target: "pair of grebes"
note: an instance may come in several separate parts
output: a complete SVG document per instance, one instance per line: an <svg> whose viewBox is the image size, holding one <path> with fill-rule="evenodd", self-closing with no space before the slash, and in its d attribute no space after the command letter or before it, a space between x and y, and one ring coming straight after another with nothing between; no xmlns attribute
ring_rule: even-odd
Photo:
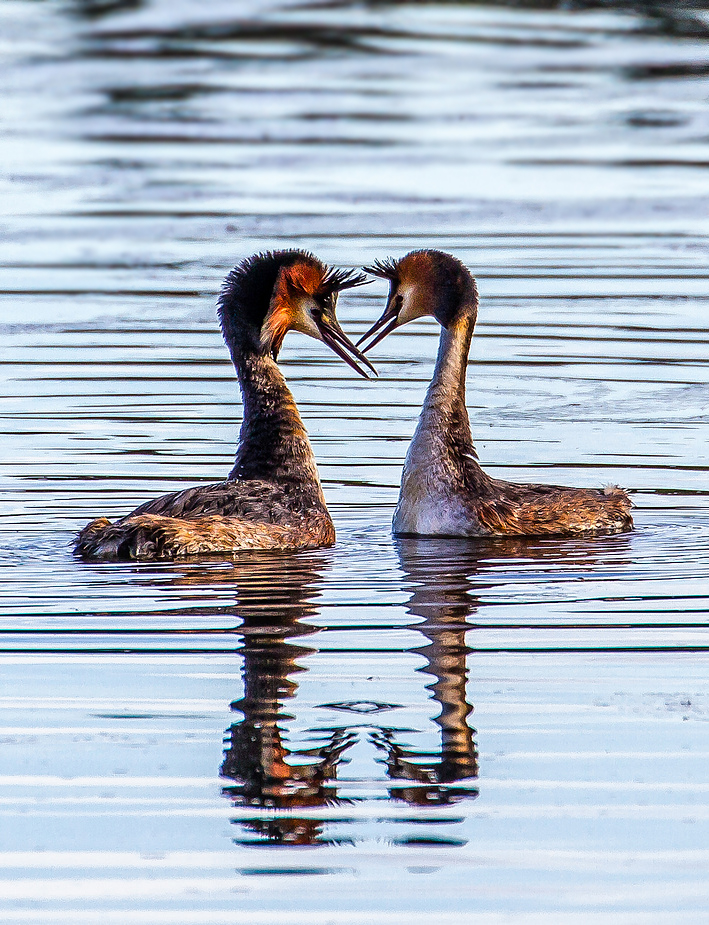
<svg viewBox="0 0 709 925"><path fill-rule="evenodd" d="M365 355L342 331L335 314L338 292L368 282L365 275L329 268L311 254L297 249L258 254L243 261L226 277L217 311L242 390L244 413L234 467L225 481L172 493L144 504L114 523L103 517L90 522L79 534L74 551L88 560L151 560L236 552L257 549L291 551L334 544L335 530L325 502L310 442L292 395L276 363L286 332L296 330L322 341L365 378L375 369ZM478 463L465 402L466 365L479 306L475 278L457 258L437 250L417 250L396 261L378 262L364 270L389 281L390 289L384 313L359 342L366 352L396 328L419 317L433 316L443 328L434 372L405 462L393 529L397 535L469 537L566 536L615 533L633 528L630 498L618 487L590 490L548 485L512 483L488 476Z"/></svg>

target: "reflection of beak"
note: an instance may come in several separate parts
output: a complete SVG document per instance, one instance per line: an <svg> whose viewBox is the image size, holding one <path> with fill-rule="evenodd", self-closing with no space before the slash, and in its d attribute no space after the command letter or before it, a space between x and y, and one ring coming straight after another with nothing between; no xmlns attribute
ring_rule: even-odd
<svg viewBox="0 0 709 925"><path fill-rule="evenodd" d="M326 318L322 315L315 320L323 342L356 371L365 378L370 378L368 373L357 364L356 359L364 364L374 375L378 375L375 368L368 359L349 339L342 330L336 320L331 316Z"/></svg>
<svg viewBox="0 0 709 925"><path fill-rule="evenodd" d="M358 347L371 337L374 337L370 342L363 347L364 352L368 351L382 340L398 326L399 308L394 302L389 302L384 312L381 316L369 329L358 342Z"/></svg>

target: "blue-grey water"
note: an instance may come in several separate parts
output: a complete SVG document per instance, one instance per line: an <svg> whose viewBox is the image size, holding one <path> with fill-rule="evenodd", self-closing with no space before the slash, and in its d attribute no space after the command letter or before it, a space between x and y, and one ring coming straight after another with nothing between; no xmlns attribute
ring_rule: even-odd
<svg viewBox="0 0 709 925"><path fill-rule="evenodd" d="M599 4L369 3L5 0L0 6L0 371L0 920L9 923L200 925L603 923L709 922L709 496L707 454L709 391L709 14L701 3ZM241 415L238 388L215 318L215 294L233 263L259 249L304 246L336 265L351 267L427 245L449 250L468 263L478 279L482 305L468 373L468 401L477 449L486 471L505 478L593 486L617 482L634 493L636 531L599 539L481 542L392 539L389 528L403 460L435 357L438 328L428 320L408 326L374 350L381 378L364 383L321 344L292 333L281 361L311 436L338 536L335 548L293 556L243 555L234 560L172 564L82 564L71 555L72 534L96 515L118 516L157 494L223 478L231 466ZM343 294L338 311L345 330L359 336L382 310L385 287L380 282Z"/></svg>

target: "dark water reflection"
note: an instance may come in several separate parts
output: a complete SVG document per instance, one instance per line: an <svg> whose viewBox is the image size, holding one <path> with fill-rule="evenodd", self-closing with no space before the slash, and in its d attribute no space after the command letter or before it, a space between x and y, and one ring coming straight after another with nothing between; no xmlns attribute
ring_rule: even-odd
<svg viewBox="0 0 709 925"><path fill-rule="evenodd" d="M413 669L433 678L425 687L432 703L426 710L439 733L424 749L410 743L424 731L390 721L404 704L363 700L298 705L298 679L318 652L317 619L328 567L327 554L305 554L278 565L278 589L259 583L264 569L253 562L210 572L210 583L221 578L231 587L243 577L245 590L237 590L235 605L241 622L235 633L242 641L244 695L230 705L243 716L229 728L221 775L230 782L223 792L241 812L235 821L245 832L234 840L238 845L278 845L357 844L357 816L348 816L348 808L367 800L347 794L353 781L347 779L348 752L366 740L381 754L378 761L389 798L414 808L452 805L478 796L478 754L468 719L474 708L468 701L468 655L474 651L476 630L485 625L475 621L483 596L495 592L495 573L510 563L557 571L560 565L583 573L603 563L608 551L605 543L571 543L560 559L558 544L530 541L420 540L401 537L394 544L401 572L400 585L410 596L404 605L406 613L417 618L406 627L417 641L406 650L422 657L425 664ZM452 822L429 812L421 819L414 813L406 818L413 830L403 841L395 835L387 836L394 844L464 844L451 835L430 835L430 824ZM293 740L287 729L301 708L306 712L326 708L348 718L337 725L308 725ZM628 536L612 537L614 567L623 568L632 563ZM376 805L371 811L386 819L386 810ZM386 646L386 634L382 630L379 644ZM365 783L376 788L375 777Z"/></svg>
<svg viewBox="0 0 709 925"><path fill-rule="evenodd" d="M337 804L336 784L337 770L351 735L346 731L335 730L318 733L319 745L296 749L287 740L283 724L295 717L287 712L290 700L296 697L298 685L293 676L307 669L302 660L317 651L291 641L316 632L317 628L302 621L317 613L315 599L322 584L322 561L318 556L298 556L295 576L287 565L288 580L281 590L271 591L262 600L242 601L239 610L241 620L244 696L231 704L231 709L242 713L243 719L230 727L227 748L220 772L223 778L235 781L223 791L237 805L269 810L270 818L240 819L242 825L273 843L311 845L322 840L322 822L298 817L297 810ZM288 816L276 815L278 810L289 810ZM239 838L238 844L249 843Z"/></svg>
<svg viewBox="0 0 709 925"><path fill-rule="evenodd" d="M410 650L424 657L426 665L418 670L433 676L434 682L426 687L441 711L432 718L441 731L435 751L425 751L407 746L407 730L383 721L400 705L370 701L353 701L322 705L358 720L331 727L312 727L306 731L307 747L297 748L285 741L283 723L291 719L288 701L297 697L297 673L307 670L306 657L317 651L291 641L317 631L306 619L315 615L322 562L299 555L296 569L286 568L288 582L283 594L270 592L263 600L240 601L244 696L230 705L244 715L242 721L232 724L221 775L236 782L223 791L238 805L265 808L274 812L253 820L242 817L239 822L276 844L312 844L329 840L319 820L297 818L297 810L350 805L353 799L338 796L338 773L350 750L364 735L381 754L390 796L412 806L446 805L465 797L476 797L477 755L467 718L473 709L466 701L467 616L475 608L466 571L473 565L471 557L437 560L446 545L401 541L396 545L406 583L415 587L407 608L410 614L424 618L410 627L424 636L425 643ZM285 817L276 810L291 810Z"/></svg>

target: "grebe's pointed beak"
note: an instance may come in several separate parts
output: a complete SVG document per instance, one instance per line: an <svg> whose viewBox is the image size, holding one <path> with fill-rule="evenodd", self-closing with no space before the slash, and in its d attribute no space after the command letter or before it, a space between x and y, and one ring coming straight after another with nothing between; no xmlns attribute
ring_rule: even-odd
<svg viewBox="0 0 709 925"><path fill-rule="evenodd" d="M370 338L374 338L362 347L363 352L369 351L397 327L399 322L400 303L395 299L389 301L385 310L381 316L370 328L357 343L357 348Z"/></svg>
<svg viewBox="0 0 709 925"><path fill-rule="evenodd" d="M375 368L366 356L348 338L333 315L329 313L323 313L314 319L323 342L358 373L365 378L370 379L368 370L375 376L379 375ZM357 361L365 366L366 370L361 368Z"/></svg>

